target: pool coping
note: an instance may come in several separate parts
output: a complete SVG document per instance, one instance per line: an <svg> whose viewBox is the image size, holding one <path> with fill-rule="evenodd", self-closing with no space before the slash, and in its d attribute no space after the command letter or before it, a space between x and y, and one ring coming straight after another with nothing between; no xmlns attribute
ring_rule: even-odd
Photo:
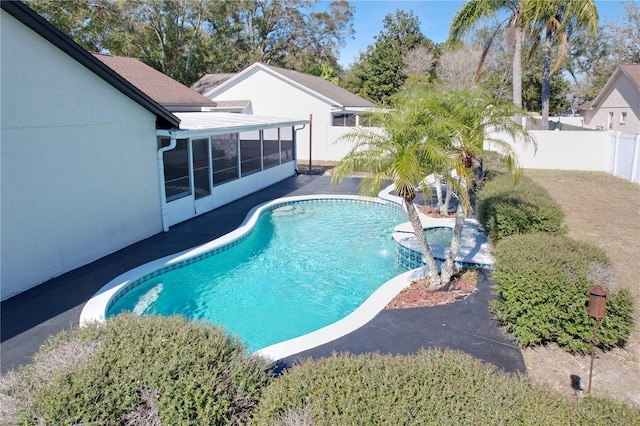
<svg viewBox="0 0 640 426"><path fill-rule="evenodd" d="M368 197L353 195L328 194L280 197L255 206L248 212L240 226L227 234L201 245L157 259L134 268L118 276L103 286L87 301L81 312L79 322L80 326L86 326L95 323L106 323L106 313L118 293L126 291L126 287L131 285L156 271L170 269L191 259L195 259L219 248L228 246L244 239L253 229L262 213L271 209L294 202L320 200L348 200L374 202L383 205L392 205L397 207L395 200L381 197ZM328 342L344 335L360 327L370 320L381 310L404 288L414 280L424 275L426 271L421 268L416 270L408 271L395 277L383 284L353 312L340 320L313 332L260 349L254 353L276 360Z"/></svg>
<svg viewBox="0 0 640 426"><path fill-rule="evenodd" d="M371 320L391 302L401 291L409 286L411 282L425 276L428 272L428 268L420 268L405 272L389 280L383 284L362 303L355 311L335 322L317 330L298 337L268 346L255 352L257 354L273 360L281 359L329 342L348 334L363 326Z"/></svg>
<svg viewBox="0 0 640 426"><path fill-rule="evenodd" d="M369 197L354 195L330 194L321 194L280 197L260 204L251 208L240 225L229 233L201 245L157 259L134 268L118 276L99 289L87 302L80 313L79 326L86 326L93 323L105 323L107 311L115 299L114 297L126 287L156 271L169 269L191 259L196 259L217 249L243 240L253 229L262 213L278 206L300 201L325 200L346 200L365 201L398 207L404 211L401 198L391 194L394 186L389 186L379 193L379 197ZM424 266L407 271L385 282L375 291L355 310L340 320L307 334L271 345L253 352L258 355L275 360L284 358L329 342L352 332L361 327L371 320L391 302L400 292L414 281L428 274L428 267ZM437 220L439 226L446 226L441 220ZM436 225L431 222L429 227ZM392 235L398 231L394 230Z"/></svg>

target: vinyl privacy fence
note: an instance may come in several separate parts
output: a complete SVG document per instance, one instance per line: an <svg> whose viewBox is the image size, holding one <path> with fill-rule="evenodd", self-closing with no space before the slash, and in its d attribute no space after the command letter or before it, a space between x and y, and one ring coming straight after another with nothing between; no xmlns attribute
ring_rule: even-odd
<svg viewBox="0 0 640 426"><path fill-rule="evenodd" d="M640 185L640 135L623 134L618 132L551 131L530 131L537 142L537 151L533 146L525 147L519 143L514 143L506 134L494 133L490 136L507 141L512 145L518 157L521 168L541 169L603 171ZM491 149L491 143L485 143L485 149Z"/></svg>

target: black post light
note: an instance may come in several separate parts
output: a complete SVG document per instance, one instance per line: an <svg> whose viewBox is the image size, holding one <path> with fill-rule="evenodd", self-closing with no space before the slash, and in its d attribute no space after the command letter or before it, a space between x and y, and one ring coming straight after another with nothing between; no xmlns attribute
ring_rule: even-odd
<svg viewBox="0 0 640 426"><path fill-rule="evenodd" d="M591 388L593 365L595 354L595 346L597 339L597 330L600 320L606 316L605 310L606 306L606 297L608 293L604 288L597 284L596 286L589 288L590 297L588 307L588 315L594 319L594 326L591 338L591 357L589 378L588 393L590 393Z"/></svg>

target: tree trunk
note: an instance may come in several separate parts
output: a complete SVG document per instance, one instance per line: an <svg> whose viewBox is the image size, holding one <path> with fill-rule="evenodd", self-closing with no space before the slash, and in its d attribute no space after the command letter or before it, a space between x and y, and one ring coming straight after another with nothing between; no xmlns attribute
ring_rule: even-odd
<svg viewBox="0 0 640 426"><path fill-rule="evenodd" d="M436 188L435 186L436 191L437 201L437 205L438 209L441 209L443 204L441 181L440 176L436 174L435 177L435 182Z"/></svg>
<svg viewBox="0 0 640 426"><path fill-rule="evenodd" d="M448 284L453 274L455 260L459 251L461 240L461 234L466 216L461 204L458 204L456 214L456 219L454 227L450 249L445 262L442 266L441 271L441 278L442 285Z"/></svg>
<svg viewBox="0 0 640 426"><path fill-rule="evenodd" d="M518 25L515 26L514 54L512 66L513 103L518 107L522 108L522 51L523 29ZM522 124L520 115L517 111L514 116L515 121L519 124Z"/></svg>
<svg viewBox="0 0 640 426"><path fill-rule="evenodd" d="M449 182L447 182L445 199L443 204L440 208L440 214L444 215L448 215L449 208L451 197L451 195L453 191L453 185Z"/></svg>
<svg viewBox="0 0 640 426"><path fill-rule="evenodd" d="M541 130L548 130L549 126L549 113L550 91L550 83L551 75L550 71L551 51L551 42L552 44L551 35L546 31L542 52L543 56L542 83L542 100L541 123Z"/></svg>
<svg viewBox="0 0 640 426"><path fill-rule="evenodd" d="M423 257L429 269L430 283L429 287L437 287L442 286L439 273L435 259L428 244L420 218L413 202L404 199L404 204L406 209L418 243L420 247Z"/></svg>
<svg viewBox="0 0 640 426"><path fill-rule="evenodd" d="M203 6L202 1L196 6L198 8L197 21L196 25L193 29L193 33L191 38L190 43L187 49L187 55L185 67L183 76L183 80L187 85L189 82L189 73L191 64L193 48L194 48L196 37L198 38L202 19L202 8Z"/></svg>

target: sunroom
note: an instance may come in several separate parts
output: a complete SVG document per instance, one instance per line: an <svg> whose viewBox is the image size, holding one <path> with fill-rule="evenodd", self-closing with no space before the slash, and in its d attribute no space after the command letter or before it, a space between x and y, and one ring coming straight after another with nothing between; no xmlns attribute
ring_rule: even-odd
<svg viewBox="0 0 640 426"><path fill-rule="evenodd" d="M158 167L161 198L162 224L165 231L171 226L231 202L294 175L296 171L296 132L307 124L309 120L215 112L173 113L181 120L179 130L157 130L158 148Z"/></svg>

